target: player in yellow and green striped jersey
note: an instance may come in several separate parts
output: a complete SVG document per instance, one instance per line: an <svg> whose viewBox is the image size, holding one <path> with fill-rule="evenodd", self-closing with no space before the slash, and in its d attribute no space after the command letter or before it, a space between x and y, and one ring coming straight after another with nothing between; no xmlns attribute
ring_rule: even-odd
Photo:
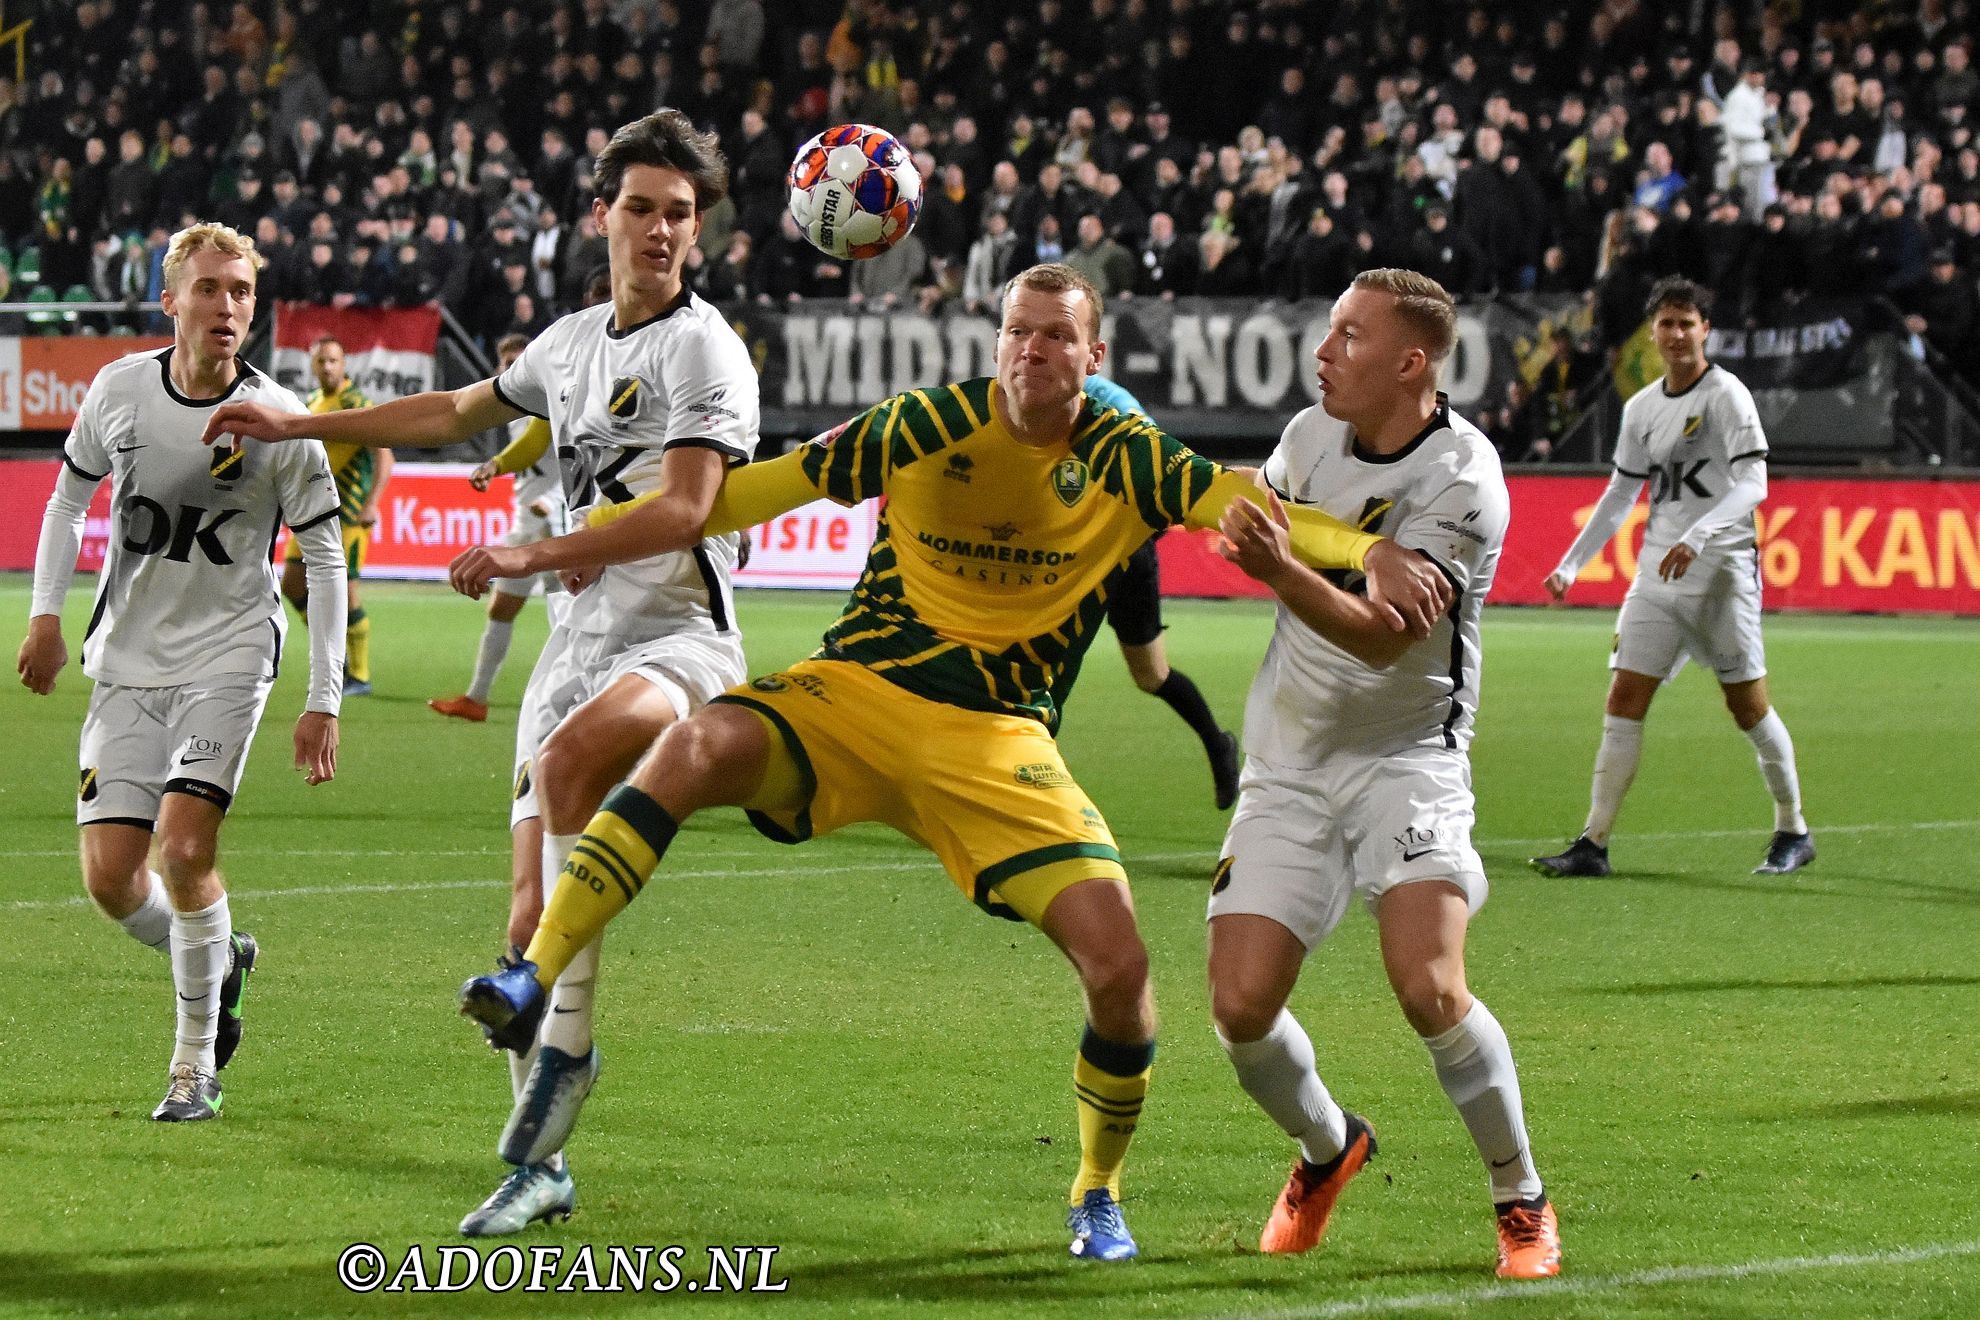
<svg viewBox="0 0 1980 1320"><path fill-rule="evenodd" d="M347 618L345 695L368 695L372 689L369 650L370 623L359 599L358 582L377 517L378 506L394 464L391 450L334 442L325 445L339 499L339 522L347 565L348 614ZM305 401L310 414L321 414L371 406L370 401L346 374L344 346L333 336L323 335L311 347L310 363L318 384ZM299 548L292 540L284 557L282 591L298 612L306 614L307 594Z"/></svg>
<svg viewBox="0 0 1980 1320"><path fill-rule="evenodd" d="M1179 523L1210 528L1235 499L1259 497L1251 482L1195 454L1146 419L1093 401L1082 388L1102 360L1097 294L1071 267L1046 264L1016 277L1006 299L996 378L903 393L783 458L731 471L705 525L685 526L665 502L615 507L606 525L522 547L482 547L455 560L455 587L476 595L491 578L632 559L762 521L823 495L845 505L886 495L870 559L845 611L812 657L733 689L666 732L602 806L568 860L522 964L463 986L462 1007L501 1040L527 1041L549 987L574 955L638 894L688 815L707 806L740 805L770 838L795 843L858 821L883 821L931 850L963 893L990 913L1033 923L1067 954L1082 984L1086 1022L1072 1077L1083 1151L1067 1214L1075 1257L1116 1261L1138 1252L1120 1213L1121 1169L1143 1105L1154 1049L1155 1019L1147 964L1119 852L1102 816L1066 769L1053 737L1064 701L1126 559L1153 531ZM1364 570L1394 627L1424 635L1449 602L1448 589L1428 560L1306 509L1292 511L1295 552L1318 566ZM574 1126L581 1097L512 1116L511 1127L556 1150Z"/></svg>

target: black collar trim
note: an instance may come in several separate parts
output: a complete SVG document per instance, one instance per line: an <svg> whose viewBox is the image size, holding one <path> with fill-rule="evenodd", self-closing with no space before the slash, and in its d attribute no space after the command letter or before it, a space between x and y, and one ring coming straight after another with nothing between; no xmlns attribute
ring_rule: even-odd
<svg viewBox="0 0 1980 1320"><path fill-rule="evenodd" d="M1665 398L1679 398L1695 390L1711 373L1717 365L1708 363L1705 369L1691 385L1680 391L1671 391L1668 386L1667 378L1660 383L1661 392Z"/></svg>
<svg viewBox="0 0 1980 1320"><path fill-rule="evenodd" d="M615 340L623 339L643 329L666 319L690 304L693 298L692 292L684 283L679 295L659 312L646 319L624 328L617 328L608 323L607 332L608 338Z"/></svg>
<svg viewBox="0 0 1980 1320"><path fill-rule="evenodd" d="M1352 442L1352 454L1356 460L1372 464L1392 464L1406 459L1434 434L1449 427L1451 423L1447 396L1439 390L1436 397L1436 405L1428 422L1405 446L1391 454L1379 454L1364 448L1358 436Z"/></svg>
<svg viewBox="0 0 1980 1320"><path fill-rule="evenodd" d="M250 364L237 355L234 360L237 372L234 382L220 395L209 398L195 399L184 395L176 389L171 379L170 368L174 348L167 348L158 355L163 387L170 398L180 405L192 408L208 408L222 403L232 395L251 377L259 374Z"/></svg>

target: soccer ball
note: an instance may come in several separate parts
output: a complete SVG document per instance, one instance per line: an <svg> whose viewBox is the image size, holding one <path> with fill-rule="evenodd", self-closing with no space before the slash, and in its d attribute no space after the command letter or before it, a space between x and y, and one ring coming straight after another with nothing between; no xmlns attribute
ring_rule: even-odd
<svg viewBox="0 0 1980 1320"><path fill-rule="evenodd" d="M797 152L789 171L789 210L805 237L820 250L835 258L866 259L884 252L910 231L919 213L923 183L905 147L887 131L864 124L845 124L828 129L806 142Z"/></svg>

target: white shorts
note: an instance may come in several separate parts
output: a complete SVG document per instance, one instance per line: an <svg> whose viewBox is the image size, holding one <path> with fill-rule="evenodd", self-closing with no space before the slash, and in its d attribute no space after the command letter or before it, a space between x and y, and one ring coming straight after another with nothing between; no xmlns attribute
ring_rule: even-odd
<svg viewBox="0 0 1980 1320"><path fill-rule="evenodd" d="M501 542L504 546L515 547L529 544L561 534L563 530L556 521L536 515L525 508L518 510L512 526ZM541 591L547 595L561 589L555 571L544 571L521 579L495 578L490 584L493 591L507 596L527 598Z"/></svg>
<svg viewBox="0 0 1980 1320"><path fill-rule="evenodd" d="M1464 753L1440 748L1413 748L1388 756L1340 754L1314 769L1282 769L1247 756L1241 773L1239 798L1223 845L1208 906L1209 917L1238 913L1265 916L1285 926L1311 951L1341 922L1352 894L1359 892L1373 914L1380 897L1396 885L1428 880L1446 880L1460 887L1473 914L1483 905L1489 890L1481 861L1470 841L1475 814L1468 759Z"/></svg>
<svg viewBox="0 0 1980 1320"><path fill-rule="evenodd" d="M93 690L81 734L78 824L112 823L152 828L164 793L181 792L215 803L224 813L231 805L273 683L266 676L245 673L216 675L194 683L160 688L139 688L99 682Z"/></svg>
<svg viewBox="0 0 1980 1320"><path fill-rule="evenodd" d="M1680 591L1658 578L1646 559L1646 573L1639 573L1621 606L1609 668L1636 672L1667 681L1675 678L1690 658L1711 670L1722 685L1762 678L1767 673L1761 624L1761 588L1756 557L1748 555L1714 569L1709 584L1684 582Z"/></svg>
<svg viewBox="0 0 1980 1320"><path fill-rule="evenodd" d="M539 814L532 765L538 749L565 718L628 674L637 675L659 688L670 698L676 718L684 719L715 696L748 677L739 636L693 633L631 640L619 635L582 633L560 626L553 628L527 684L518 719L510 828Z"/></svg>

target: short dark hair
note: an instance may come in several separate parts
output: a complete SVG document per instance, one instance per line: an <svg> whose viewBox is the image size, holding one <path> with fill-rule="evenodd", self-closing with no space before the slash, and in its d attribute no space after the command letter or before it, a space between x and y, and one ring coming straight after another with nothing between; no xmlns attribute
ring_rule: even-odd
<svg viewBox="0 0 1980 1320"><path fill-rule="evenodd" d="M1702 321L1709 322L1713 298L1710 291L1690 279L1680 276L1670 276L1659 280L1653 285L1645 305L1645 318L1654 321L1660 310L1667 306L1696 312Z"/></svg>
<svg viewBox="0 0 1980 1320"><path fill-rule="evenodd" d="M686 115L675 109L663 108L619 128L596 158L594 169L595 195L608 206L617 201L628 166L645 165L677 169L693 184L697 214L706 210L727 195L728 168L715 134L700 132Z"/></svg>

